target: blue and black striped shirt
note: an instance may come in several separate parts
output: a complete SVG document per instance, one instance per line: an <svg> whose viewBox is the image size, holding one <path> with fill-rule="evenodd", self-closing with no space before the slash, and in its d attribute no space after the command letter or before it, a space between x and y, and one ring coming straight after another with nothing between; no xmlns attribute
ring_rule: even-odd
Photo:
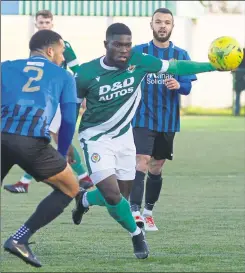
<svg viewBox="0 0 245 273"><path fill-rule="evenodd" d="M1 117L1 132L33 137L42 137L50 139L49 130L49 126L56 112L59 102L64 116L67 113L70 119L74 111L74 125L76 118L76 90L75 81L72 75L67 71L51 62L47 58L37 56L26 59L8 61L1 63L1 90L2 94ZM65 110L70 107L71 109Z"/></svg>
<svg viewBox="0 0 245 273"><path fill-rule="evenodd" d="M132 127L143 127L154 131L163 132L176 132L180 131L180 121L179 98L179 94L189 95L191 87L191 82L197 80L196 75L186 76L175 76L165 73L161 74L147 74L142 83L142 98L132 122ZM150 41L149 43L138 45L133 48L134 51L149 54L164 60L176 59L177 60L190 60L188 53L184 50L175 46L171 41L168 48L159 48L154 45L153 41ZM173 77L179 82L182 87L178 90L171 90L167 89L164 83L164 80L171 77Z"/></svg>

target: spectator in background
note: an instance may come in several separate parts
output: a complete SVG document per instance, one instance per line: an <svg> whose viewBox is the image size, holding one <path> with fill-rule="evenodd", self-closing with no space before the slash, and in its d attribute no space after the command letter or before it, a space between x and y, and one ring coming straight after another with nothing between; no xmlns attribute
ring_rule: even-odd
<svg viewBox="0 0 245 273"><path fill-rule="evenodd" d="M235 93L235 101L234 114L235 116L239 116L240 114L240 100L241 92L245 90L245 48L243 48L244 56L243 60L239 67L234 71L232 72L233 78L233 89Z"/></svg>

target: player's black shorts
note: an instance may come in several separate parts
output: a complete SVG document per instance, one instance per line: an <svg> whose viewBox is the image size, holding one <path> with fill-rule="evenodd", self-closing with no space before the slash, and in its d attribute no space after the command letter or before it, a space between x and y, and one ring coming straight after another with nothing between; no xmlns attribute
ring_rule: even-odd
<svg viewBox="0 0 245 273"><path fill-rule="evenodd" d="M159 160L165 159L172 160L173 156L173 143L175 135L175 133L169 132L171 133L159 132L150 130L147 128L134 127L136 128L133 128L134 140L136 147L136 153L139 154L152 156L154 159Z"/></svg>
<svg viewBox="0 0 245 273"><path fill-rule="evenodd" d="M39 138L22 136L13 134L3 133L1 135L1 182L15 164L18 165L29 174L33 176L37 181L43 181L59 173L65 169L67 165L65 158L56 150L52 147L48 140L44 138Z"/></svg>

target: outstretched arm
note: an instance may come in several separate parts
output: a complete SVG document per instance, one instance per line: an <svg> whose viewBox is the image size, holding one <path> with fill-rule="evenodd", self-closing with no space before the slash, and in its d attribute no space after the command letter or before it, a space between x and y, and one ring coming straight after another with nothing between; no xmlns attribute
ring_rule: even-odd
<svg viewBox="0 0 245 273"><path fill-rule="evenodd" d="M168 62L168 68L167 69L165 72L170 73L168 74L181 75L179 76L186 75L190 75L207 72L216 71L216 68L212 66L209 62L198 62L182 60L179 60L175 61L169 61L171 62L165 61L162 62Z"/></svg>
<svg viewBox="0 0 245 273"><path fill-rule="evenodd" d="M215 71L217 70L216 68L212 66L209 62L197 62L186 60L173 60L175 61L162 60L153 56L144 54L134 53L137 58L138 56L138 61L142 66L147 73L167 73L181 76L188 75L192 75L200 73Z"/></svg>

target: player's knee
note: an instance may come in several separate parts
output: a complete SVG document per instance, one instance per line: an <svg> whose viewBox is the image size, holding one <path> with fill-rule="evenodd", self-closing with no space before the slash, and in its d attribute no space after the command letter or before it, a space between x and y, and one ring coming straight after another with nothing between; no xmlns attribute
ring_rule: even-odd
<svg viewBox="0 0 245 273"><path fill-rule="evenodd" d="M157 160L153 159L149 164L149 172L155 175L157 175L161 174L163 165L164 165L165 161L165 159L163 160Z"/></svg>
<svg viewBox="0 0 245 273"><path fill-rule="evenodd" d="M75 176L72 171L71 167L68 164L65 169L63 171L48 179L46 180L50 183L51 183L60 190L67 195L73 198L79 193L79 184Z"/></svg>
<svg viewBox="0 0 245 273"><path fill-rule="evenodd" d="M104 198L109 205L115 205L119 203L121 199L121 196L120 191L108 191L104 196Z"/></svg>
<svg viewBox="0 0 245 273"><path fill-rule="evenodd" d="M79 185L76 181L74 184L73 182L69 190L70 193L69 196L74 198L79 192Z"/></svg>
<svg viewBox="0 0 245 273"><path fill-rule="evenodd" d="M60 189L62 191L69 196L73 198L79 193L79 184L76 180L76 179L73 179L69 181L64 181L61 186ZM75 178L75 176L73 177Z"/></svg>
<svg viewBox="0 0 245 273"><path fill-rule="evenodd" d="M145 173L147 172L149 167L149 163L151 158L149 155L137 155L136 159L137 161L136 166L136 170Z"/></svg>
<svg viewBox="0 0 245 273"><path fill-rule="evenodd" d="M67 172L66 176L68 176L68 179L64 179L66 188L69 193L68 195L72 197L75 197L79 192L79 184L70 166L68 165L67 164L66 171Z"/></svg>

